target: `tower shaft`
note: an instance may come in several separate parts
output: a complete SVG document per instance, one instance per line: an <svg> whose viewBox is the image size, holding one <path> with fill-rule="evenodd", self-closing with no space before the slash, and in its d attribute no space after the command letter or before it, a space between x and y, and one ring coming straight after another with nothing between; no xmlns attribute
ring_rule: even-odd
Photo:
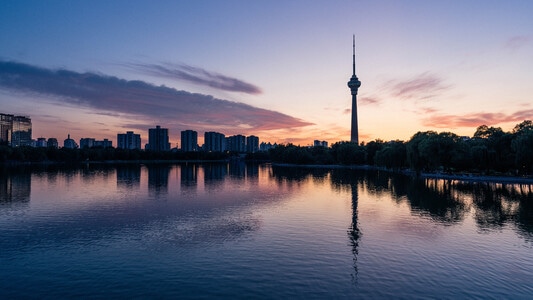
<svg viewBox="0 0 533 300"><path fill-rule="evenodd" d="M357 96L356 94L352 94L352 103L351 130L351 135L350 142L354 143L359 144L358 135L358 124L357 103Z"/></svg>

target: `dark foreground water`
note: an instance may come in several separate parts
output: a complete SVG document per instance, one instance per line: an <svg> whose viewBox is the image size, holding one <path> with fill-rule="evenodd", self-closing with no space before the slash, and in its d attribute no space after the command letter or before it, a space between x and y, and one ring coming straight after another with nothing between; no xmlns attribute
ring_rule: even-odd
<svg viewBox="0 0 533 300"><path fill-rule="evenodd" d="M529 185L476 184L439 180L417 181L384 173L334 169L283 168L266 165L222 164L187 165L109 166L89 166L77 169L51 167L31 170L0 169L0 299L36 298L249 298L381 298L529 298L533 297L533 188Z"/></svg>

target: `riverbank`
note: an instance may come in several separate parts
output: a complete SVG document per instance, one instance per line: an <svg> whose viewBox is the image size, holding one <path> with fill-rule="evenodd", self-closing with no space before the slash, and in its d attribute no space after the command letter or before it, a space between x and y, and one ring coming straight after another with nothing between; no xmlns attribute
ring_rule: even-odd
<svg viewBox="0 0 533 300"><path fill-rule="evenodd" d="M366 165L327 165L311 164L305 165L282 163L271 163L272 166L285 167L313 168L336 169L343 169L366 170L379 171L427 179L434 179L455 180L467 182L483 182L513 184L533 184L533 177L504 176L500 175L484 175L469 173L433 173L425 172L418 174L413 171L405 169L401 170L393 170L381 167ZM113 160L70 162L47 161L37 162L25 162L13 161L0 163L0 167L37 166L79 166L102 165L139 165L162 164L178 164L211 163L228 163L234 161L243 161L232 159L224 159L220 160ZM267 163L264 161L250 161L258 163Z"/></svg>
<svg viewBox="0 0 533 300"><path fill-rule="evenodd" d="M52 161L30 162L26 162L14 161L4 162L0 163L0 167L8 167L31 166L76 166L99 165L138 165L161 164L166 164L209 163L227 163L233 161L229 159L225 159L223 160L114 160L92 161L89 160L85 161L76 161L72 162L64 161Z"/></svg>
<svg viewBox="0 0 533 300"><path fill-rule="evenodd" d="M503 176L500 175L496 176L490 175L481 175L470 173L459 173L455 174L451 173L434 173L424 172L417 175L417 173L411 170L400 170L398 171L385 168L367 165L304 165L290 164L272 163L273 166L288 167L322 168L337 169L373 170L376 171L380 171L420 178L425 179L436 179L455 180L467 182L486 182L495 183L518 184L533 184L533 177Z"/></svg>

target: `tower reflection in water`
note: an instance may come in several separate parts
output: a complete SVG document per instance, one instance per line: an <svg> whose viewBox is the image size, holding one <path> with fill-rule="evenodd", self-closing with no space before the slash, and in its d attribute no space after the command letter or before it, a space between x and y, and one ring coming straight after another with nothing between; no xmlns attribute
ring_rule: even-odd
<svg viewBox="0 0 533 300"><path fill-rule="evenodd" d="M354 279L356 282L357 280L358 271L357 266L357 261L359 241L361 236L361 233L358 224L358 187L357 182L353 182L350 184L352 195L351 203L352 205L352 221L351 226L348 232L352 248L354 269L355 270Z"/></svg>
<svg viewBox="0 0 533 300"><path fill-rule="evenodd" d="M344 190L351 193L351 198L352 220L347 233L350 240L351 249L353 256L353 260L354 274L352 274L352 279L357 283L358 273L357 261L359 244L361 237L361 231L359 227L358 216L358 191L359 183L363 184L365 174L357 171L351 170L340 169L338 170L332 170L331 177L333 187L337 189Z"/></svg>
<svg viewBox="0 0 533 300"><path fill-rule="evenodd" d="M362 235L359 227L358 216L358 187L365 184L366 177L366 172L357 170L345 169L307 168L282 167L278 166L272 166L272 176L280 183L287 180L291 182L302 182L309 178L321 181L330 178L332 188L342 192L351 194L351 200L352 218L350 226L347 231L353 257L353 262L354 274L352 274L352 278L355 283L357 282L358 272L357 262L360 240Z"/></svg>

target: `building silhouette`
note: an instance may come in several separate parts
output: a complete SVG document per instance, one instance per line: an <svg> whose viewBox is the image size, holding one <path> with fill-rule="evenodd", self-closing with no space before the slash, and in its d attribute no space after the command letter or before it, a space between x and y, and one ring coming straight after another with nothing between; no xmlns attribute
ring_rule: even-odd
<svg viewBox="0 0 533 300"><path fill-rule="evenodd" d="M232 152L237 152L242 153L246 152L246 137L242 135L235 135L227 138L226 137L226 142L227 150L228 150Z"/></svg>
<svg viewBox="0 0 533 300"><path fill-rule="evenodd" d="M186 131L181 131L181 150L185 152L189 152L198 151L198 135L196 131L190 130L184 130Z"/></svg>
<svg viewBox="0 0 533 300"><path fill-rule="evenodd" d="M70 135L69 133L67 139L64 140L63 148L72 149L76 149L78 148L78 144L72 139L71 140Z"/></svg>
<svg viewBox="0 0 533 300"><path fill-rule="evenodd" d="M357 94L358 90L361 85L361 83L358 79L355 73L355 34L353 37L353 73L348 84L349 89L350 87L352 98L352 107L351 130L351 137L350 141L354 143L359 144L358 135L358 129L357 106Z"/></svg>
<svg viewBox="0 0 533 300"><path fill-rule="evenodd" d="M117 134L117 148L124 149L141 149L141 139L140 134L136 134L132 131L127 131L126 134Z"/></svg>
<svg viewBox="0 0 533 300"><path fill-rule="evenodd" d="M24 116L13 116L12 119L11 137L11 141L10 145L13 147L26 146L32 146L32 127L31 118Z"/></svg>
<svg viewBox="0 0 533 300"><path fill-rule="evenodd" d="M94 138L81 138L80 141L79 147L82 149L87 148L100 147L104 148L108 148L112 147L112 141L111 141L107 139L101 140L97 140Z"/></svg>
<svg viewBox="0 0 533 300"><path fill-rule="evenodd" d="M46 148L47 146L47 142L46 138L42 137L40 137L40 139L39 137L35 143L35 147L42 148Z"/></svg>
<svg viewBox="0 0 533 300"><path fill-rule="evenodd" d="M10 145L11 143L11 135L13 128L13 115L6 114L0 113L0 143Z"/></svg>
<svg viewBox="0 0 533 300"><path fill-rule="evenodd" d="M146 144L145 148L146 150L157 151L168 151L170 150L170 146L168 133L168 129L166 128L162 128L158 125L157 124L156 128L151 128L149 129L149 133L148 144Z"/></svg>
<svg viewBox="0 0 533 300"><path fill-rule="evenodd" d="M277 143L271 144L269 141L268 143L262 142L260 145L260 151L267 151L269 150L277 147Z"/></svg>
<svg viewBox="0 0 533 300"><path fill-rule="evenodd" d="M259 151L259 139L257 136L251 135L246 138L246 149L248 153L254 153Z"/></svg>
<svg viewBox="0 0 533 300"><path fill-rule="evenodd" d="M91 148L95 146L95 139L93 138L81 138L80 141L79 146L81 149L86 148Z"/></svg>
<svg viewBox="0 0 533 300"><path fill-rule="evenodd" d="M277 146L277 144L265 143L259 144L259 137L252 135L247 137L243 135L235 135L227 137L222 133L210 131L204 133L204 144L201 148L198 144L198 131L190 130L181 131L181 150L185 152L201 151L210 152L221 152L228 151L240 153L254 153L260 151L265 151ZM31 117L0 113L0 145L5 145L15 147L23 146L59 148L59 144L57 138L47 138L42 137L32 140L32 128ZM148 134L148 141L145 146L145 150L154 151L169 151L170 147L168 129L157 125L156 128L150 128ZM63 142L63 148L71 149L100 147L107 148L113 147L113 142L107 139L101 140L97 140L94 138L81 138L79 144L71 138L69 133L68 136ZM125 133L121 133L117 134L117 148L122 149L141 149L141 139L140 134L135 134L132 130Z"/></svg>
<svg viewBox="0 0 533 300"><path fill-rule="evenodd" d="M94 147L110 148L114 147L112 145L112 141L107 139L102 139L104 140L95 140Z"/></svg>
<svg viewBox="0 0 533 300"><path fill-rule="evenodd" d="M52 148L58 148L59 145L57 139L55 138L49 138L47 141L47 147Z"/></svg>
<svg viewBox="0 0 533 300"><path fill-rule="evenodd" d="M225 135L221 133L215 132L205 132L204 135L204 151L209 152L222 152L226 150L226 144Z"/></svg>
<svg viewBox="0 0 533 300"><path fill-rule="evenodd" d="M323 147L327 148L328 146L328 142L326 141L314 140L313 146L316 147Z"/></svg>

